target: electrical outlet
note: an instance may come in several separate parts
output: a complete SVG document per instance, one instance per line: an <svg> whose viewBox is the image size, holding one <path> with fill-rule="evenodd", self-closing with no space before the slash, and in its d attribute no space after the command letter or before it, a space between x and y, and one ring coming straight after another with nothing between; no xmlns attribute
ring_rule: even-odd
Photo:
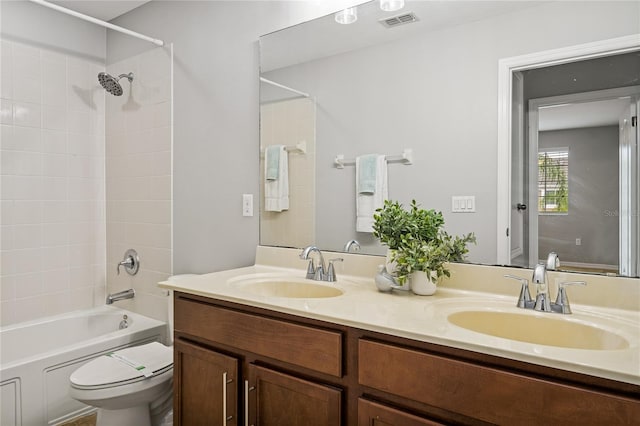
<svg viewBox="0 0 640 426"><path fill-rule="evenodd" d="M580 246L581 244L581 238L576 238L575 242L576 246Z"/></svg>
<svg viewBox="0 0 640 426"><path fill-rule="evenodd" d="M242 197L242 212L243 216L248 217L252 217L253 215L253 194L243 194Z"/></svg>

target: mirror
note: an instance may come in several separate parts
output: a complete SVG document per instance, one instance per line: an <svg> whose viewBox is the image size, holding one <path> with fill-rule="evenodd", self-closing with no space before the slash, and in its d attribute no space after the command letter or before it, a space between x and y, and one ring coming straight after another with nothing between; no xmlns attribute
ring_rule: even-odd
<svg viewBox="0 0 640 426"><path fill-rule="evenodd" d="M497 167L498 63L500 59L640 32L638 4L627 2L541 2L407 1L402 11L382 12L376 1L358 6L358 20L351 25L341 25L330 15L260 37L261 91L261 159L267 147L278 144L286 146L289 163L289 210L264 212L265 164L261 160L261 244L299 248L312 243L323 249L341 251L348 240L358 239L364 254L382 254L386 251L370 233L356 232L355 169L349 162L344 168L336 167L335 157L342 154L347 161L371 152L398 158L409 148L413 156L410 166L401 161L388 163L388 197L407 205L415 198L423 207L443 211L449 234L475 233L479 244L470 247L469 261L485 264L497 264ZM452 212L452 198L456 196L474 196L474 212ZM538 28L544 23L544 32L524 30ZM585 20L575 20L576 9ZM566 22L572 22L572 31L566 31ZM304 141L304 152L295 148ZM639 74L636 60L636 84Z"/></svg>

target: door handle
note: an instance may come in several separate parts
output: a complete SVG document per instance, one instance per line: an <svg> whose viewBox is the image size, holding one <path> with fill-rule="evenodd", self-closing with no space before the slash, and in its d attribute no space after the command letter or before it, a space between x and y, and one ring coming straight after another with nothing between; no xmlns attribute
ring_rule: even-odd
<svg viewBox="0 0 640 426"><path fill-rule="evenodd" d="M516 206L518 211L522 211L527 209L527 205L522 203L517 203L517 205Z"/></svg>

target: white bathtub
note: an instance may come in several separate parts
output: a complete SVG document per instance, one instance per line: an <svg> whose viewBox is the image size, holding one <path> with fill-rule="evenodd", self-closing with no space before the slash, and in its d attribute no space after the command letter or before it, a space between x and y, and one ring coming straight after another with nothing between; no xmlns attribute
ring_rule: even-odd
<svg viewBox="0 0 640 426"><path fill-rule="evenodd" d="M98 308L70 313L4 327L0 331L0 397L1 401L0 426L20 425L29 426L55 425L77 416L90 413L93 409L68 397L68 378L73 371L97 356L116 349L154 341L165 342L167 324L111 306L104 306ZM128 317L129 326L119 331L119 325L125 313Z"/></svg>

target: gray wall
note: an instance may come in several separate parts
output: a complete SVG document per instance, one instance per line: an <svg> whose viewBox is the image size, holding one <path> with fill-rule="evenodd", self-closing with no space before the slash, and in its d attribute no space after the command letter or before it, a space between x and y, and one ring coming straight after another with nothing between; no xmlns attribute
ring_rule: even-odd
<svg viewBox="0 0 640 426"><path fill-rule="evenodd" d="M50 49L61 53L104 62L106 55L106 30L100 26L84 21L27 1L0 1L0 34L9 40L31 44L36 47Z"/></svg>
<svg viewBox="0 0 640 426"><path fill-rule="evenodd" d="M174 273L202 273L253 264L258 237L258 204L259 124L258 36L315 16L323 11L302 2L226 1L192 2L153 1L117 19L114 23L174 44L174 94L173 223ZM142 42L109 31L108 38L109 62L118 60L148 48ZM244 192L254 194L255 217L241 217L241 196Z"/></svg>
<svg viewBox="0 0 640 426"><path fill-rule="evenodd" d="M619 177L618 152L619 138L617 126L598 127L539 132L539 149L569 147L569 211L567 215L539 215L539 253L557 252L562 261L612 265L618 265L618 216L611 213L619 210ZM581 246L575 245L576 237L581 239Z"/></svg>

